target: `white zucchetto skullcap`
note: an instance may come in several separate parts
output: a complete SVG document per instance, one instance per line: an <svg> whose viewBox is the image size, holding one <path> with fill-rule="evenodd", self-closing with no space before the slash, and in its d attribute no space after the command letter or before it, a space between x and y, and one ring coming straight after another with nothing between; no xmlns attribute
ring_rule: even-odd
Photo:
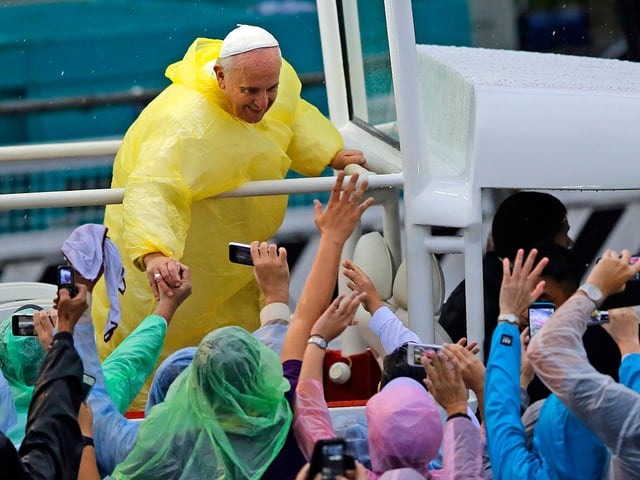
<svg viewBox="0 0 640 480"><path fill-rule="evenodd" d="M278 47L279 43L269 32L259 27L247 25L239 25L227 35L223 41L218 58L225 58L239 54L262 48Z"/></svg>

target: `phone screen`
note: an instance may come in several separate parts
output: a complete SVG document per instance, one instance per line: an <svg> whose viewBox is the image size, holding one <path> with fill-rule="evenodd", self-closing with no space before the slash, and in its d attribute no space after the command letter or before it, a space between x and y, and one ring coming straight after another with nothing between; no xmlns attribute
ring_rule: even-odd
<svg viewBox="0 0 640 480"><path fill-rule="evenodd" d="M68 265L62 265L57 268L58 278L58 289L67 289L72 297L77 293L75 286L75 271L73 267Z"/></svg>
<svg viewBox="0 0 640 480"><path fill-rule="evenodd" d="M229 258L230 262L235 263L252 266L253 262L250 249L250 245L234 242L229 242Z"/></svg>
<svg viewBox="0 0 640 480"><path fill-rule="evenodd" d="M423 368L421 361L421 359L427 351L437 352L443 348L439 345L427 344L423 344L407 343L407 362L410 366L414 366L418 367Z"/></svg>
<svg viewBox="0 0 640 480"><path fill-rule="evenodd" d="M339 475L344 475L344 444L339 443L335 444L322 445L322 469L321 473L323 479L333 479Z"/></svg>
<svg viewBox="0 0 640 480"><path fill-rule="evenodd" d="M555 304L548 302L534 302L529 308L529 334L532 339L552 316L555 311Z"/></svg>

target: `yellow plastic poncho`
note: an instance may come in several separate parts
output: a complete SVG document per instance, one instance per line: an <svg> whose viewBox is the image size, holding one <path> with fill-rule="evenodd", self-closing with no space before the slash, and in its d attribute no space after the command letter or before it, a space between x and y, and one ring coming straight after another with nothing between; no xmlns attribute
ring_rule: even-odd
<svg viewBox="0 0 640 480"><path fill-rule="evenodd" d="M127 132L114 163L112 188L126 188L123 204L107 206L104 223L123 257L127 289L121 300L121 322L111 341L98 346L103 358L153 310L154 301L141 260L147 254L155 251L177 258L190 267L192 272L193 294L179 309L169 327L161 360L179 348L199 344L205 334L218 327L235 324L252 331L259 323L259 295L252 268L228 262L228 241L248 242L269 239L281 225L287 205L287 196L217 199L207 198L254 180L283 179L290 168L307 176L319 176L343 145L339 132L316 108L300 98L301 84L293 68L283 59L278 97L261 122L250 124L224 110L224 95L207 65L217 57L222 41L199 38L190 47L183 60L169 66L165 74L173 82L140 115ZM104 282L100 282L94 291L93 315L99 332L103 328L109 306Z"/></svg>

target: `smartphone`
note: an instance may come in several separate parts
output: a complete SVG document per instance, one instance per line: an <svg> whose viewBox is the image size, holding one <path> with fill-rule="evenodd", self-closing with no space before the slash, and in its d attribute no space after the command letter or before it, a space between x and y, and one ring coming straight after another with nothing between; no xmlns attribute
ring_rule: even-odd
<svg viewBox="0 0 640 480"><path fill-rule="evenodd" d="M229 242L229 258L230 262L235 263L246 265L253 266L253 262L250 249L250 245L241 243L233 242Z"/></svg>
<svg viewBox="0 0 640 480"><path fill-rule="evenodd" d="M62 265L57 267L57 281L58 289L67 289L71 297L75 296L77 292L77 289L75 285L75 270L72 266L66 265Z"/></svg>
<svg viewBox="0 0 640 480"><path fill-rule="evenodd" d="M96 378L86 373L83 373L83 402L86 402L89 395L96 381Z"/></svg>
<svg viewBox="0 0 640 480"><path fill-rule="evenodd" d="M528 308L529 328L529 332L530 338L533 338L541 328L542 328L555 312L555 305L550 302L535 302Z"/></svg>
<svg viewBox="0 0 640 480"><path fill-rule="evenodd" d="M421 362L421 358L423 357L424 353L428 351L437 352L441 350L443 346L430 344L425 344L407 343L407 362L410 366L414 366L424 368Z"/></svg>
<svg viewBox="0 0 640 480"><path fill-rule="evenodd" d="M609 316L608 311L604 310L599 310L595 309L597 310L593 310L587 322L587 326L601 325L609 322Z"/></svg>
<svg viewBox="0 0 640 480"><path fill-rule="evenodd" d="M346 453L346 440L339 438L318 440L315 445L310 464L310 467L307 479L313 479L319 473L323 480L332 480L339 476L344 476L346 470L355 468L354 458Z"/></svg>
<svg viewBox="0 0 640 480"><path fill-rule="evenodd" d="M33 315L29 314L14 314L12 317L12 332L14 336L36 336Z"/></svg>

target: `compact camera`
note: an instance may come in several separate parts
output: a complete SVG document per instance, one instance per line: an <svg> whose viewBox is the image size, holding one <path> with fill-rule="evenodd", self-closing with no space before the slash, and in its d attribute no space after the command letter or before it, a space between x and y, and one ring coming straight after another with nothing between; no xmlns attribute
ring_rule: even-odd
<svg viewBox="0 0 640 480"><path fill-rule="evenodd" d="M12 317L12 332L14 336L36 336L33 315L29 314L14 314Z"/></svg>
<svg viewBox="0 0 640 480"><path fill-rule="evenodd" d="M235 263L246 265L253 266L253 260L251 254L250 245L241 243L233 242L229 242L229 258L230 262Z"/></svg>

